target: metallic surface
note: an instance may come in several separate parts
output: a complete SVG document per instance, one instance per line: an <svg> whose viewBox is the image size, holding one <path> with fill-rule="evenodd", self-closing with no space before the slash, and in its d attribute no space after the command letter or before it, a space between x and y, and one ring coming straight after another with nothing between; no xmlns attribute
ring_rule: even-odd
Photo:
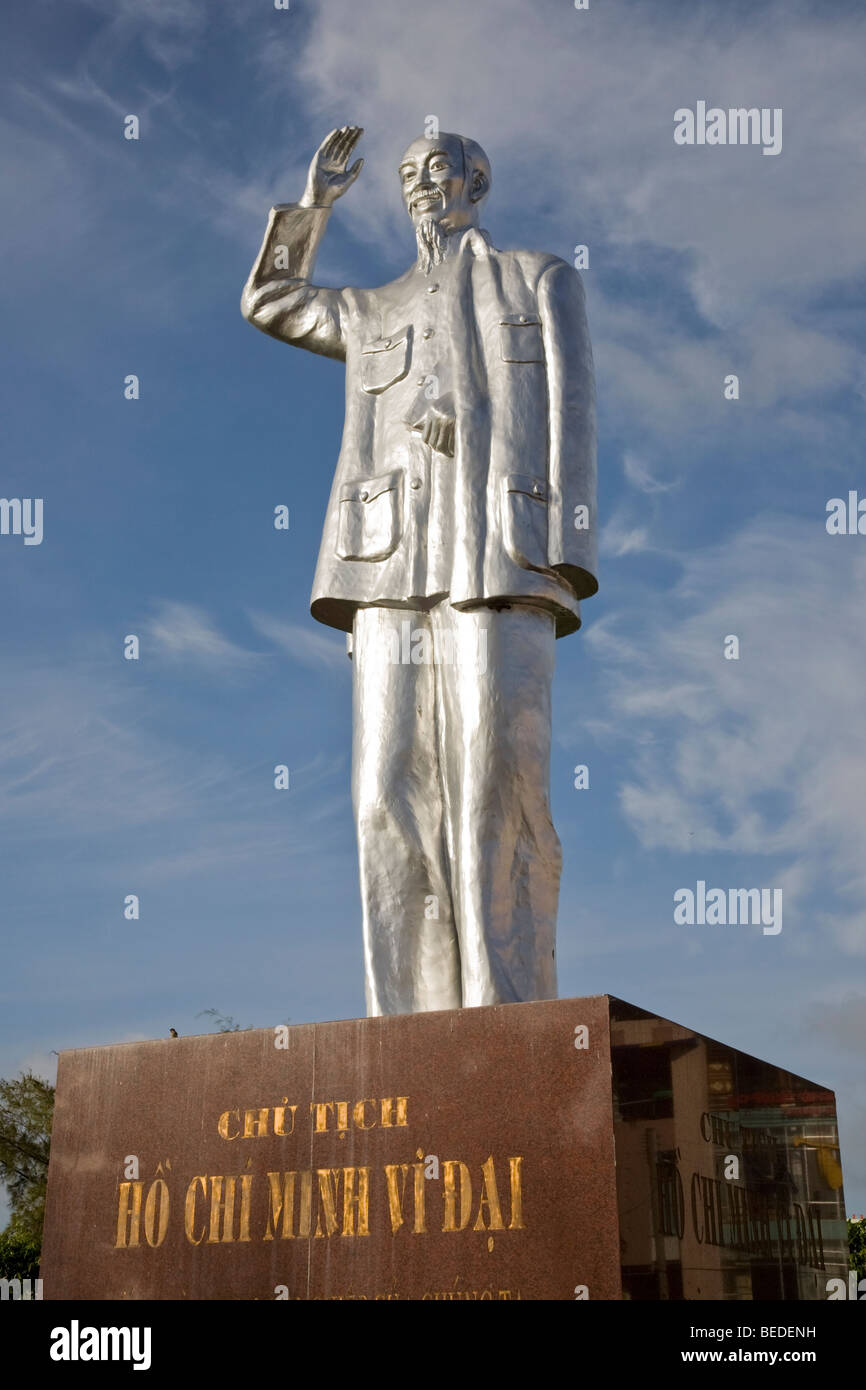
<svg viewBox="0 0 866 1390"><path fill-rule="evenodd" d="M377 1300L496 1301L523 1299L825 1300L837 1279L847 1289L847 1246L834 1094L821 1086L619 1000L602 996L125 1044L66 1052L60 1056L41 1273L45 1299Z"/></svg>
<svg viewBox="0 0 866 1390"><path fill-rule="evenodd" d="M400 1013L556 997L555 930L561 851L549 810L550 693L554 664L554 625L551 613L521 605L499 612L487 608L463 613L441 603L426 614L378 607L358 610L354 635L354 800L359 836L368 1014ZM430 658L413 664L412 652Z"/></svg>
<svg viewBox="0 0 866 1390"><path fill-rule="evenodd" d="M377 289L328 289L311 284L314 261L333 203L357 179L362 161L348 166L361 129L346 126L328 135L313 160L302 200L275 209L241 300L244 316L268 335L346 363L346 422L313 586L312 615L355 636L355 791L364 919L368 1007L374 1013L544 998L554 993L553 940L561 858L548 807L552 640L580 627L580 599L596 592L596 477L593 367L580 276L553 254L498 251L480 226L480 207L490 187L490 164L476 143L446 133L412 142L399 166L403 200L416 233L417 262L398 279ZM432 658L390 658L367 639L393 615L429 627ZM460 656L448 667L435 657L446 627ZM475 657L481 627L492 656L483 671ZM441 916L417 916L432 895Z"/></svg>

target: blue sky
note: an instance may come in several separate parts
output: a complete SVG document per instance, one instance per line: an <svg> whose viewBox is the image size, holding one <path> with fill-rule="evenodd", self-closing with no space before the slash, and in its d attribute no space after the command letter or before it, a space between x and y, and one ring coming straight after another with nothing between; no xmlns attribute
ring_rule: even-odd
<svg viewBox="0 0 866 1390"><path fill-rule="evenodd" d="M862 67L866 17L858 6L600 3L581 13L565 0L293 1L287 13L255 0L34 0L5 7L0 133L5 394L2 496L44 498L43 544L0 536L0 869L3 881L0 1076L32 1066L50 1076L54 1049L204 1030L210 1006L257 1027L364 1013L356 861L349 795L350 673L342 637L309 618L309 591L342 423L343 368L265 339L242 321L237 302L272 203L298 198L312 151L335 124L363 124L364 172L333 214L316 272L323 283L380 284L404 270L415 249L398 193L396 159L429 115L484 144L494 169L485 222L497 246L591 253L584 275L599 385L601 592L584 605L584 631L558 644L551 791L565 858L558 950L562 996L612 992L838 1090L848 1211L866 1209L866 728L864 724L866 537L827 535L826 501L866 487L863 459L866 220ZM674 145L674 110L696 104L783 108L783 152ZM783 888L784 930L675 926L672 894L702 878L711 886ZM291 767L291 791L273 790L274 764ZM141 637L141 660L122 659L127 633ZM289 505L290 531L273 530L273 507ZM739 375L740 400L723 400L723 378ZM725 635L740 637L740 661L723 659ZM575 764L590 766L590 789L573 789ZM123 399L126 374L140 376L140 400ZM140 116L141 139L122 138L127 114ZM123 918L128 893L141 897L140 921Z"/></svg>

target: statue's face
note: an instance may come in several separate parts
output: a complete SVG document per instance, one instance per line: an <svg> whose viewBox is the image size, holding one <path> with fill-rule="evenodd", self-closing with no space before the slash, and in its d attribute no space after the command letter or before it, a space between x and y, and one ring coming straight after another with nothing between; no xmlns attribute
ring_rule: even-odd
<svg viewBox="0 0 866 1390"><path fill-rule="evenodd" d="M420 137L409 146L400 163L399 174L404 203L415 227L424 218L432 217L448 231L477 223L478 207L465 173L463 151L460 141L449 135L444 134L434 139Z"/></svg>

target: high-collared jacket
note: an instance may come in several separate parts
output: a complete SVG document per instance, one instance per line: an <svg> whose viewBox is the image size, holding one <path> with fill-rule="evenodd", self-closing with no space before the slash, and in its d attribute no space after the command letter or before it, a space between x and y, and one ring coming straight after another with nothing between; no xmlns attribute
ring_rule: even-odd
<svg viewBox="0 0 866 1390"><path fill-rule="evenodd" d="M309 282L329 210L288 205L273 209L262 248L243 293L242 310L251 323L274 337L346 363L346 414L342 446L332 487L312 593L311 612L321 622L349 632L359 604L427 608L446 597L456 608L525 601L554 612L558 637L580 627L579 600L596 592L596 435L593 367L581 279L577 271L553 254L495 250L485 232L470 228L450 241L451 254L425 274L417 264L383 288L328 289ZM427 447L418 427L431 409L455 418L453 455Z"/></svg>

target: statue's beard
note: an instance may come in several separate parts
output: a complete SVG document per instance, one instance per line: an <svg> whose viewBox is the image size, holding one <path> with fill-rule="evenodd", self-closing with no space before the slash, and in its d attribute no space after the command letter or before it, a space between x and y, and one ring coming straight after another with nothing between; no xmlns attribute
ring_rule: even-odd
<svg viewBox="0 0 866 1390"><path fill-rule="evenodd" d="M445 260L448 234L441 225L440 221L430 214L421 218L416 228L418 263L424 274L428 274L433 266L441 264Z"/></svg>

